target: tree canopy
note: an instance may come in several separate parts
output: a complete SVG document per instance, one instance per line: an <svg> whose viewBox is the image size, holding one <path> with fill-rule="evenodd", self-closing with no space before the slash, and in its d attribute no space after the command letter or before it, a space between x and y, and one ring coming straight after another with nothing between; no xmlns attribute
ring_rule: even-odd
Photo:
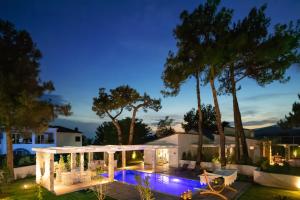
<svg viewBox="0 0 300 200"><path fill-rule="evenodd" d="M104 122L97 128L94 143L95 144L105 145L106 144L118 144L117 135L117 131L115 127L112 122ZM133 139L133 144L142 144L149 141L151 137L149 137L151 133L151 128L140 119L136 119L135 124L135 135ZM121 142L126 143L127 139L129 135L129 131L131 122L131 118L127 118L119 120L120 126L124 134L123 141Z"/></svg>
<svg viewBox="0 0 300 200"><path fill-rule="evenodd" d="M71 108L70 104L59 104L55 103L50 100L45 100L42 98L46 93L48 94L54 90L54 84L50 81L42 82L39 76L40 70L40 60L42 56L41 52L33 41L29 33L24 30L17 30L12 23L0 19L0 105L0 125L4 127L6 133L7 155L7 166L13 176L13 150L11 132L16 131L22 133L35 131L36 133L40 133L47 129L49 122L53 121L59 114L70 115Z"/></svg>
<svg viewBox="0 0 300 200"><path fill-rule="evenodd" d="M162 137L170 135L175 133L175 131L172 127L172 123L174 122L174 119L172 119L168 116L167 116L163 119L159 120L158 124L157 125L156 136L158 137Z"/></svg>
<svg viewBox="0 0 300 200"><path fill-rule="evenodd" d="M203 129L209 130L211 131L215 131L217 130L216 121L216 116L214 108L211 104L206 104L208 105L203 104L201 107L203 115ZM191 131L197 131L198 129L198 112L193 108L185 114L183 120L184 118L184 122L182 123L182 127L187 133Z"/></svg>
<svg viewBox="0 0 300 200"><path fill-rule="evenodd" d="M300 127L300 102L294 102L293 107L292 105L292 110L289 114L285 116L285 118L280 120L278 123L279 126L283 128L291 128ZM298 97L300 101L300 94L298 94Z"/></svg>
<svg viewBox="0 0 300 200"><path fill-rule="evenodd" d="M136 120L136 115L139 109L143 109L144 112L147 112L148 109L153 109L151 110L157 111L161 109L161 103L160 99L156 99L152 98L147 94L142 95L136 90L127 85L123 85L116 88L112 89L107 93L105 89L100 87L98 97L93 98L93 104L92 109L100 118L109 117L116 128L118 133L118 138L119 144L127 144L127 142L124 143L124 134L128 135L128 144L132 144L134 135L135 125ZM118 117L122 114L125 109L132 112L131 122L129 131L129 135L123 132L118 121Z"/></svg>

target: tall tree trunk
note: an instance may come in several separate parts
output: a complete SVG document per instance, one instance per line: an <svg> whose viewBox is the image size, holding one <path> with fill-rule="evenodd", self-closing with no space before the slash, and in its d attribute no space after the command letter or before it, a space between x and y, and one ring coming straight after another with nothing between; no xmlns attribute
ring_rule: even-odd
<svg viewBox="0 0 300 200"><path fill-rule="evenodd" d="M198 149L196 163L196 167L199 168L200 168L200 165L202 157L202 151L203 141L203 137L202 120L203 122L202 115L201 104L200 87L200 79L199 74L198 72L195 76L196 80L196 87L197 101L198 113L199 117L198 122L198 135L199 133L198 142Z"/></svg>
<svg viewBox="0 0 300 200"><path fill-rule="evenodd" d="M222 125L221 114L218 102L217 92L216 91L214 80L212 77L210 80L210 83L212 91L214 103L214 106L216 114L216 121L219 134L220 141L221 155L220 154L221 160L221 166L226 166L225 146L225 137Z"/></svg>
<svg viewBox="0 0 300 200"><path fill-rule="evenodd" d="M234 119L235 135L235 161L236 163L239 162L240 158L240 136L237 123L237 117L236 112L237 114L236 107L234 105L234 99L233 101L233 109ZM235 85L234 74L234 70L231 66L230 69L230 75L231 89L231 93L233 93L233 91L236 91Z"/></svg>
<svg viewBox="0 0 300 200"><path fill-rule="evenodd" d="M134 107L131 121L129 133L129 138L128 145L134 144L133 143L134 132L135 124L137 109L135 108Z"/></svg>
<svg viewBox="0 0 300 200"><path fill-rule="evenodd" d="M117 129L118 139L118 144L121 145L122 143L122 131L120 126L117 120L113 119L112 122L116 128Z"/></svg>
<svg viewBox="0 0 300 200"><path fill-rule="evenodd" d="M232 86L232 90L233 104L236 120L236 129L238 132L240 136L242 148L243 155L243 159L244 161L248 161L249 159L248 149L246 141L246 139L242 123L241 115L238 103L236 92L236 85L234 77L234 75L233 74L231 82Z"/></svg>
<svg viewBox="0 0 300 200"><path fill-rule="evenodd" d="M6 145L7 151L6 153L7 167L11 176L12 179L14 176L14 166L13 159L14 161L13 154L13 148L12 139L11 130L10 128L6 128L5 130L6 134Z"/></svg>

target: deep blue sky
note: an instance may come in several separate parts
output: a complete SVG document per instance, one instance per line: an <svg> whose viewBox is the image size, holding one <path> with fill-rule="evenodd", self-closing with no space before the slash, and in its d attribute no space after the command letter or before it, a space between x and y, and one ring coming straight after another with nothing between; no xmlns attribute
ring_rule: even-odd
<svg viewBox="0 0 300 200"><path fill-rule="evenodd" d="M182 0L145 0L128 1L122 0L117 1L56 0L46 1L0 0L0 18L8 20L15 24L18 29L25 29L29 32L43 54L41 62L41 76L43 80L51 80L55 83L56 89L55 94L60 95L72 104L74 115L68 121L64 120L57 121L68 126L77 126L90 134L101 120L91 111L92 98L97 95L99 87L113 88L123 84L128 84L142 92L148 92L152 97L162 98L163 109L159 113L150 112L146 113L140 112L139 116L149 123L169 115L178 121L182 121L182 115L197 104L194 89L194 81L190 81L183 87L182 91L178 97L163 99L160 93L163 85L160 78L168 51L175 49L175 41L171 32L179 21L179 15L182 10L186 9L190 11L204 1ZM300 70L292 67L288 72L291 76L291 81L286 84L275 83L264 88L259 87L252 81L248 80L242 81L242 89L238 95L245 125L261 126L273 123L290 111L292 103L297 99L297 95L300 91ZM252 6L258 6L268 2L267 14L272 18L272 24L300 19L300 1L296 0L244 1L223 1L222 5L235 9L234 20L239 19L246 15ZM226 97L220 97L221 108L224 120L232 121L232 105L231 96ZM212 103L212 99L209 86L202 89L203 103Z"/></svg>

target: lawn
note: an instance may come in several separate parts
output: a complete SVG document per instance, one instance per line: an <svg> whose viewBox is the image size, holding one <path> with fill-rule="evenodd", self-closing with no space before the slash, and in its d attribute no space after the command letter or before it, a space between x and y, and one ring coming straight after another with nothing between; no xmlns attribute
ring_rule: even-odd
<svg viewBox="0 0 300 200"><path fill-rule="evenodd" d="M0 199L7 200L31 200L36 199L36 194L35 179L33 178L27 178L29 179L24 179L16 181L11 184L4 186L3 191L5 191L5 196L4 196L0 194ZM43 189L43 195L44 199L51 200L79 200L83 199L96 200L96 198L92 191L87 190L76 192L70 193L65 195L57 196L50 192L45 189ZM106 199L109 200L113 200L115 199L109 198ZM25 184L28 188L26 189L24 188Z"/></svg>
<svg viewBox="0 0 300 200"><path fill-rule="evenodd" d="M286 200L300 200L300 191L295 191L280 189L262 186L255 184L254 184L238 199L241 200Z"/></svg>

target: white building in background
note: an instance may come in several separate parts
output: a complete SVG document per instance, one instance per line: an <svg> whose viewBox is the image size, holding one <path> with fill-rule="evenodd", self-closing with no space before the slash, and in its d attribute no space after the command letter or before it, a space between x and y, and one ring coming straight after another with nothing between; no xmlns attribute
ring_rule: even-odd
<svg viewBox="0 0 300 200"><path fill-rule="evenodd" d="M82 146L82 134L77 128L71 129L65 127L59 126L51 126L42 134L37 134L33 133L27 134L21 134L17 132L12 134L13 146L14 153L19 154L36 154L31 148L50 147L75 146ZM0 154L6 154L6 132L0 132Z"/></svg>
<svg viewBox="0 0 300 200"><path fill-rule="evenodd" d="M177 133L158 139L146 144L155 145L175 145L179 147L176 149L169 150L167 155L163 149L156 150L156 159L161 160L165 163L168 163L170 167L178 167L181 160L184 152L186 155L189 151L194 157L197 153L198 143L198 134L194 133L189 133L177 132ZM210 134L210 136L203 134L203 155L207 154L219 156L220 152L220 148L219 147L220 143L218 134ZM259 140L254 139L252 131L245 129L246 140L248 147L248 152L251 159L255 162L259 160L261 156L261 149ZM233 156L235 144L234 128L229 127L225 127L224 131L225 135L226 147L226 155ZM153 159L150 151L144 151L144 158L145 164L150 164Z"/></svg>

